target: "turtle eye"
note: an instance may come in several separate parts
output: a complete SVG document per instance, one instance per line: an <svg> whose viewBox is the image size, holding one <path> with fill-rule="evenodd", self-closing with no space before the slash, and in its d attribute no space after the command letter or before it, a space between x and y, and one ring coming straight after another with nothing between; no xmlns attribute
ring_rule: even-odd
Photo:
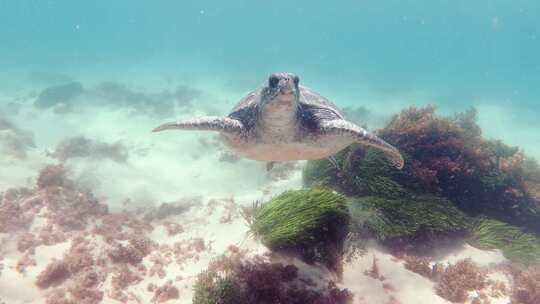
<svg viewBox="0 0 540 304"><path fill-rule="evenodd" d="M269 81L269 86L272 88L276 88L279 82L279 78L275 75L271 75L273 76L270 76Z"/></svg>
<svg viewBox="0 0 540 304"><path fill-rule="evenodd" d="M299 83L299 77L298 76L294 76L294 79L293 80L295 85L298 85Z"/></svg>

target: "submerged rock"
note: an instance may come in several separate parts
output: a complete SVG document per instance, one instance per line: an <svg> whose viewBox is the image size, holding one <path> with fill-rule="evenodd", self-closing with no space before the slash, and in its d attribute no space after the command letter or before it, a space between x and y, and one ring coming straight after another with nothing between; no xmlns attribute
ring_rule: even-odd
<svg viewBox="0 0 540 304"><path fill-rule="evenodd" d="M43 90L39 95L34 104L35 107L45 109L51 108L57 106L68 107L75 98L84 93L84 89L81 83L77 82L70 82L70 83L54 86L49 87Z"/></svg>
<svg viewBox="0 0 540 304"><path fill-rule="evenodd" d="M129 157L129 151L125 145L120 141L109 143L96 140L82 136L77 136L73 137L67 138L58 143L54 151L47 155L64 162L72 158L82 158L105 159L109 159L118 163L126 163Z"/></svg>

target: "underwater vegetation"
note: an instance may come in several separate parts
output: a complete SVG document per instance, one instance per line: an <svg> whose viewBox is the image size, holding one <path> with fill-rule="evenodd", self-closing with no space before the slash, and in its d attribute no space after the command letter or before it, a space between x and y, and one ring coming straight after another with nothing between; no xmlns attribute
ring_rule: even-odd
<svg viewBox="0 0 540 304"><path fill-rule="evenodd" d="M288 191L257 207L253 214L253 220L250 228L256 237L260 239L263 244L274 251L298 254L306 263L320 263L333 270L338 270L340 258L343 250L343 243L348 233L349 215L346 200L344 196L328 190L314 188L296 191Z"/></svg>
<svg viewBox="0 0 540 304"><path fill-rule="evenodd" d="M456 263L456 264L447 266L444 270L441 268L435 277L437 282L435 287L436 291L440 296L453 302L464 302L468 296L468 292L476 290L482 290L487 284L487 280L485 271L472 262L470 259L466 259Z"/></svg>
<svg viewBox="0 0 540 304"><path fill-rule="evenodd" d="M16 249L20 254L14 268L19 275L29 276L29 270L40 262L36 247L47 248L64 243L68 245L66 250L58 252L54 259L45 261L35 278L34 285L43 292L43 300L38 303L57 304L69 304L73 303L96 304L101 303L107 298L114 299L122 303L130 303L134 298L127 289L142 282L145 278L155 276L159 272L159 277L166 276L165 266L171 262L181 266L192 262L208 249L204 239L194 238L178 241L172 244L157 243L148 236L154 227L162 225L167 229L166 222L155 220L165 215L178 214L197 203L192 201L189 206L172 203L163 205L149 214L136 214L123 211L113 212L88 190L83 188L71 178L63 165L50 165L43 168L36 179L35 185L30 188L13 188L0 193L0 233L10 236ZM148 303L162 303L179 297L178 282L159 282L154 280L146 285L145 292L149 294ZM106 281L110 281L110 287L107 292L102 288ZM169 259L162 258L166 253Z"/></svg>
<svg viewBox="0 0 540 304"><path fill-rule="evenodd" d="M459 209L447 199L438 195L428 194L417 195L408 193L403 198L374 196L350 197L322 188L308 188L298 191L287 191L263 204L258 203L243 212L253 234L273 252L291 254L300 258L305 262L322 264L339 275L342 270L344 253L355 246L360 239L374 238L384 245L396 252L425 253L441 244L463 240L476 247L483 249L499 249L510 261L526 264L540 263L540 242L535 235L522 232L520 228L491 219L471 217ZM354 243L345 243L346 239Z"/></svg>
<svg viewBox="0 0 540 304"><path fill-rule="evenodd" d="M512 268L514 277L515 285L514 290L512 296L512 303L521 304L531 304L540 303L540 266L531 266L527 268L513 269Z"/></svg>
<svg viewBox="0 0 540 304"><path fill-rule="evenodd" d="M352 294L345 289L338 289L333 282L329 282L324 286L319 286L310 278L301 272L297 266L290 264L284 264L280 262L271 262L259 256L247 258L236 248L229 248L229 254L224 255L210 262L208 269L199 274L194 287L193 304L249 304L253 303L270 304L286 303L327 304L345 304L352 303Z"/></svg>
<svg viewBox="0 0 540 304"><path fill-rule="evenodd" d="M474 246L483 249L500 249L509 260L525 264L540 264L540 241L532 234L525 233L517 227L512 226L496 220L484 218L481 218L476 220L473 226L471 236L467 241Z"/></svg>
<svg viewBox="0 0 540 304"><path fill-rule="evenodd" d="M393 118L378 134L401 151L405 159L405 168L400 171L392 167L380 151L358 145L351 145L334 156L337 166L325 159L308 161L303 170L304 188L325 187L346 195L349 212L349 236L351 241L361 244L366 238L374 238L395 253L420 254L421 256L407 261L406 267L436 282L436 290L439 295L451 301L463 302L472 290L478 290L488 286L493 289L499 288L486 279L478 266L468 261L448 266L432 264L427 254L443 242L457 244L464 242L484 250L498 249L511 262L529 268L540 262L540 167L536 161L528 157L518 148L509 146L500 141L484 139L476 120L477 112L473 109L449 118L436 115L435 108L429 106L422 108L407 108ZM516 299L523 295L516 303L538 303L535 292L539 282L532 274L526 274L521 292L513 291L512 298ZM479 297L475 303L483 303Z"/></svg>
<svg viewBox="0 0 540 304"><path fill-rule="evenodd" d="M204 272L198 275L196 284L194 287L194 295L192 301L194 304L233 303L246 303L243 292L241 292L239 283L231 276L221 276L215 272L204 271Z"/></svg>
<svg viewBox="0 0 540 304"><path fill-rule="evenodd" d="M450 118L437 116L432 106L421 108L411 107L394 116L387 126L378 131L378 135L397 147L404 155L406 166L401 172L390 167L380 152L354 145L338 153L335 157L339 165L339 169L335 168L326 160L309 161L303 172L303 180L306 187L317 185L327 186L351 196L373 196L389 198L401 198L413 194L432 194L444 197L470 216L485 215L540 234L540 182L540 170L536 161L527 157L517 148L508 146L499 141L484 139L476 122L476 110L471 110Z"/></svg>
<svg viewBox="0 0 540 304"><path fill-rule="evenodd" d="M499 141L487 140L481 136L481 131L476 122L476 110L471 110L451 118L438 117L433 106L423 108L409 108L396 115L388 125L379 132L380 136L395 145L411 159L407 172L422 185L421 190L439 193L449 199L459 208L472 215L484 214L512 224L525 227L538 232L540 228L537 221L540 219L539 204L530 194L527 184L534 181L530 180L530 173L526 173L527 164L535 161L527 158L518 148L510 147Z"/></svg>
<svg viewBox="0 0 540 304"><path fill-rule="evenodd" d="M496 298L509 296L511 303L524 304L535 304L540 302L540 265L531 265L525 266L521 264L502 265L501 267L506 275L513 280L509 283L514 286L509 286L503 282L489 278L490 268L480 266L470 259L466 259L458 261L454 264L444 265L440 263L435 263L428 257L408 256L404 256L405 264L406 268L431 280L435 283L435 289L438 295L450 301L457 303L463 303L469 299L473 301L469 303L491 303L486 299L487 293ZM471 295L471 291L477 291Z"/></svg>
<svg viewBox="0 0 540 304"><path fill-rule="evenodd" d="M389 199L371 196L353 199L349 201L349 206L351 222L350 232L363 237L371 237L392 248L416 252L432 248L441 243L461 239L473 246L484 250L498 249L502 251L503 255L511 261L524 264L540 264L540 241L534 234L524 233L520 228L496 220L483 217L473 218L458 209L448 200L437 196L426 195L401 199Z"/></svg>
<svg viewBox="0 0 540 304"><path fill-rule="evenodd" d="M356 144L355 143L333 156L339 165L338 169L326 159L315 160L307 162L303 170L303 180L304 186L309 187L318 186L325 187L329 187L345 194L354 196L379 195L386 197L401 197L406 194L406 189L396 181L402 173L398 170L392 167L386 160L384 154L380 150L373 148L365 148Z"/></svg>
<svg viewBox="0 0 540 304"><path fill-rule="evenodd" d="M467 235L470 225L470 218L451 204L448 200L437 196L425 195L424 196L410 197L399 199L393 199L371 196L354 199L349 202L349 206L351 217L351 231L375 238L383 243L395 245L421 243L431 243L449 237L457 237Z"/></svg>

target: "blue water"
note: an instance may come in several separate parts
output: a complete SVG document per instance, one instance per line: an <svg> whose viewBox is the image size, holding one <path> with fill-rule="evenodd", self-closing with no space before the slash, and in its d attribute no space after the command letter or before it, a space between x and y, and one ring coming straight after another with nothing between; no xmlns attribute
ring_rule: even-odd
<svg viewBox="0 0 540 304"><path fill-rule="evenodd" d="M261 163L222 160L218 144L208 135L179 133L151 134L150 130L166 119L152 114L153 109L170 119L174 116L193 116L191 112L222 115L246 92L258 87L272 72L286 71L298 74L302 83L327 96L340 107L366 107L372 124L378 127L405 105L436 104L445 115L472 107L479 108L479 122L486 138L499 138L540 160L540 0L342 0L328 1L306 0L156 0L0 0L0 197L5 189L30 183L44 165L55 161L49 152L65 139L83 135L97 142L98 152L106 154L100 143L124 143L130 154L129 162L121 163L105 158L70 160L69 169L76 173L78 182L92 189L111 206L145 206L190 196L208 195L238 198L240 202L250 204L254 195L268 190L271 183ZM86 90L72 111L37 108L34 103L40 92L50 86L78 80ZM185 107L158 107L161 96L171 96L178 85L185 85L201 95ZM97 84L111 81L122 94L96 98ZM138 102L112 100L117 96L139 97ZM118 107L104 107L105 102L118 103ZM84 155L85 146L75 151ZM7 294L0 292L0 304Z"/></svg>
<svg viewBox="0 0 540 304"><path fill-rule="evenodd" d="M42 71L72 73L110 73L117 69L129 69L134 72L151 69L157 74L213 75L225 79L233 86L245 90L257 86L269 72L285 70L299 73L311 86L343 90L351 95L359 91L385 97L407 96L412 90L428 99L433 98L444 105L468 104L479 97L508 105L517 103L539 113L540 90L540 2L531 0L511 1L335 1L156 1L55 1L1 0L0 5L0 73Z"/></svg>

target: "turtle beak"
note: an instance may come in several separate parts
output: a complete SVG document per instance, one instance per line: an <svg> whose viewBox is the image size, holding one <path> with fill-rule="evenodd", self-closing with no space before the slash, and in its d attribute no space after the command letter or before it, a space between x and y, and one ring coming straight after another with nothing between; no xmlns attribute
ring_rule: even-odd
<svg viewBox="0 0 540 304"><path fill-rule="evenodd" d="M281 88L280 90L280 94L285 95L291 95L293 92L292 88Z"/></svg>

